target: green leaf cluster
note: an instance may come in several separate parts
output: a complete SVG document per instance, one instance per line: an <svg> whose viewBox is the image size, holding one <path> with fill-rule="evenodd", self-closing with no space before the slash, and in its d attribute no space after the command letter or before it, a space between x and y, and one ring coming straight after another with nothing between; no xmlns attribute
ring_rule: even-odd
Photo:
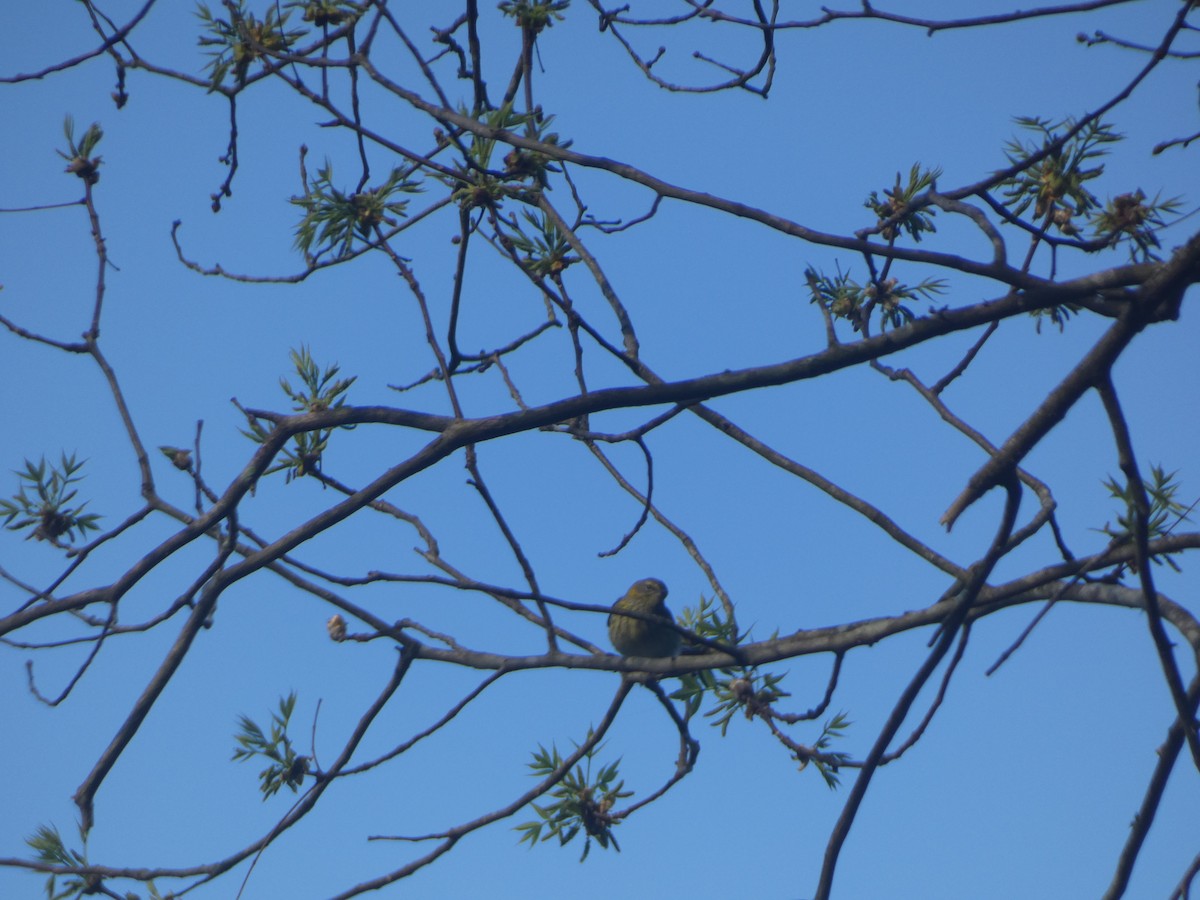
<svg viewBox="0 0 1200 900"><path fill-rule="evenodd" d="M396 227L407 214L408 199L397 199L398 194L411 194L421 191L419 182L408 180L409 169L393 168L386 179L378 186L348 194L334 187L332 163L327 159L315 178L308 181L304 197L292 197L291 203L302 208L303 215L296 231L295 246L311 260L330 251L340 258L349 254L356 239L369 243L377 225Z"/></svg>
<svg viewBox="0 0 1200 900"><path fill-rule="evenodd" d="M294 388L286 378L280 378L280 385L285 394L293 401L293 409L298 412L313 412L339 408L346 402L345 394L357 377L335 379L341 368L335 363L322 371L313 359L308 346L302 344L299 352L293 349L290 353L290 358L303 386L299 389Z"/></svg>
<svg viewBox="0 0 1200 900"><path fill-rule="evenodd" d="M680 675L681 687L669 696L684 703L687 718L691 718L702 706L708 694L716 704L704 713L705 717L712 718L711 726L720 728L723 737L733 716L740 711L749 720L761 715L776 702L791 695L779 687L785 676L758 672L757 667L737 667L708 670Z"/></svg>
<svg viewBox="0 0 1200 900"><path fill-rule="evenodd" d="M849 755L826 750L831 742L841 736L849 723L842 713L826 723L815 745L806 746L791 740L778 729L775 721L798 722L802 717L777 713L773 705L791 695L780 687L785 675L762 672L756 667L734 666L713 670L708 669L679 675L681 686L670 695L671 699L684 703L684 717L690 721L708 701L713 705L702 714L725 736L730 723L739 711L747 720L762 719L801 764L801 770L811 762L831 788L838 785L837 770ZM720 605L702 596L698 608L685 608L679 623L701 637L734 647L749 637L749 632L739 634L735 622L723 615Z"/></svg>
<svg viewBox="0 0 1200 900"><path fill-rule="evenodd" d="M296 753L287 731L289 722L295 706L296 696L294 692L279 701L279 712L272 714L269 738L257 723L244 714L238 717L239 732L234 736L239 746L231 758L236 761L244 761L257 757L264 757L270 762L259 774L260 788L264 801L285 786L296 793L309 769L309 758Z"/></svg>
<svg viewBox="0 0 1200 900"><path fill-rule="evenodd" d="M358 376L337 379L340 368L336 363L322 370L312 357L308 347L302 344L300 350L291 350L290 357L301 383L300 388L294 388L286 378L280 378L280 386L291 401L295 412L314 412L340 408L347 400L346 393ZM283 450L280 461L266 470L264 476L280 471L287 471L286 482L320 470L321 461L334 429L330 428L298 433L294 438L291 446ZM257 419L249 418L249 429L242 432L257 443L262 443L270 433ZM349 430L355 426L342 426Z"/></svg>
<svg viewBox="0 0 1200 900"><path fill-rule="evenodd" d="M1064 233L1072 234L1071 217L1088 213L1099 206L1099 201L1085 185L1103 173L1104 167L1096 161L1106 155L1109 145L1124 139L1110 124L1097 121L1090 122L1070 138L1063 140L1064 135L1076 126L1075 119L1068 118L1056 123L1039 117L1018 117L1015 121L1022 128L1037 135L1033 141L1024 141L1014 138L1006 143L1004 151L1009 163L1023 167L1017 173L1000 183L1013 215L1019 216L1032 205L1035 218L1055 223ZM1045 153L1037 163L1026 165L1038 153Z"/></svg>
<svg viewBox="0 0 1200 900"><path fill-rule="evenodd" d="M557 276L570 265L578 261L578 257L571 256L569 244L555 223L540 213L536 215L523 210L523 218L532 228L532 234L526 234L517 221L508 222L513 232L501 238L502 243L507 242L506 246L524 257L522 263L528 272L539 278Z"/></svg>
<svg viewBox="0 0 1200 900"><path fill-rule="evenodd" d="M1121 194L1109 200L1103 209L1097 212L1089 223L1099 237L1112 246L1128 241L1131 260L1141 262L1160 259L1156 251L1162 247L1155 232L1167 224L1164 216L1177 214L1181 205L1179 197L1163 200L1158 196L1148 203L1145 194L1140 188L1133 192Z"/></svg>
<svg viewBox="0 0 1200 900"><path fill-rule="evenodd" d="M834 318L850 321L855 332L861 330L863 323L875 310L879 312L881 328L899 327L912 321L916 316L908 304L924 299L928 300L946 290L946 282L942 279L928 278L915 285L904 285L894 278L883 278L861 286L839 268L836 276L828 276L809 267L805 274L812 293L812 301L822 304Z"/></svg>
<svg viewBox="0 0 1200 900"><path fill-rule="evenodd" d="M894 186L884 191L883 198L873 191L863 205L877 215L882 236L891 242L903 231L919 244L923 233L936 233L936 228L933 222L934 210L927 207L912 207L920 193L932 187L941 173L940 169L922 169L919 163L912 166L906 183L901 182L901 174L897 172Z"/></svg>
<svg viewBox="0 0 1200 900"><path fill-rule="evenodd" d="M231 15L228 20L215 16L205 3L198 4L197 15L208 34L198 39L199 46L214 48L206 52L212 58L205 68L209 73L211 89L220 86L231 71L238 87L245 84L250 66L256 61L273 53L283 52L291 42L304 34L304 29L287 29L290 10L282 12L278 4L271 4L261 20L247 9L245 0L224 4Z"/></svg>
<svg viewBox="0 0 1200 900"><path fill-rule="evenodd" d="M81 830L80 835L82 850L68 849L56 827L43 825L24 841L34 852L34 859L41 863L70 868L85 868L89 866L86 849L86 837ZM60 889L57 875L51 874L46 882L45 893L47 900L66 900L70 898L95 895L115 897L120 896L104 885L99 874L65 877ZM161 894L152 879L145 883L150 900L174 900L174 893ZM140 895L132 892L123 894L124 900L140 900Z"/></svg>
<svg viewBox="0 0 1200 900"><path fill-rule="evenodd" d="M561 847L570 842L582 831L585 837L580 863L587 858L593 839L603 850L611 846L619 852L620 848L613 833L617 821L611 814L612 808L619 800L630 797L632 792L623 791L624 783L618 780L620 759L601 767L593 778L591 774L591 763L595 755L602 749L602 745L593 748L584 755L584 762L577 765L548 793L553 802L545 806L531 804L540 819L515 826L522 835L518 843L528 841L531 846L557 837ZM545 778L562 768L563 760L554 745L549 752L540 744L529 766L534 777Z"/></svg>
<svg viewBox="0 0 1200 900"><path fill-rule="evenodd" d="M55 151L69 163L64 170L68 173L74 174L89 185L98 183L101 158L90 156L104 135L99 123L92 123L76 143L74 136L74 119L68 115L64 121L64 132L67 142L67 148L65 152L61 150Z"/></svg>
<svg viewBox="0 0 1200 900"><path fill-rule="evenodd" d="M1167 473L1161 465L1152 465L1150 472L1150 480L1143 485L1150 504L1146 514L1148 539L1165 537L1179 522L1188 521L1191 507L1184 507L1177 498L1181 485L1176 479L1177 471ZM1115 526L1108 522L1099 530L1115 542L1122 543L1132 542L1138 507L1136 495L1128 482L1123 484L1111 477L1103 483L1111 497L1121 501L1123 509L1117 516ZM1160 564L1165 561L1174 568L1176 566L1168 557L1151 556L1151 561Z"/></svg>
<svg viewBox="0 0 1200 900"><path fill-rule="evenodd" d="M1082 308L1078 304L1065 303L1035 310L1030 314L1036 321L1036 329L1040 334L1043 319L1047 318L1063 332L1066 322Z"/></svg>
<svg viewBox="0 0 1200 900"><path fill-rule="evenodd" d="M685 607L679 617L678 624L703 638L736 647L748 634L739 634L736 623L732 618L725 616L723 608L712 598L708 598L701 595L699 605L695 607Z"/></svg>
<svg viewBox="0 0 1200 900"><path fill-rule="evenodd" d="M540 188L548 187L548 174L560 171L544 153L513 147L503 159L504 169L497 171L492 168L497 139L473 133L464 161L454 167L453 198L463 209L496 208L509 196L525 196L529 191L528 181ZM554 117L543 115L540 110L532 113L516 113L508 103L499 109L489 110L479 117L480 122L493 128L512 132L523 128L526 136L541 143L569 147L571 142L561 140L559 134L547 131ZM460 107L459 114L468 115L466 108Z"/></svg>
<svg viewBox="0 0 1200 900"><path fill-rule="evenodd" d="M1122 137L1109 123L1090 121L1067 139L1078 123L1071 117L1058 122L1036 117L1020 117L1015 120L1020 127L1037 135L1033 141L1011 140L1004 147L1008 161L1023 168L999 183L1011 213L1018 217L1032 206L1034 215L1043 229L1052 226L1071 239L1081 234L1076 218L1084 218L1093 238L1081 247L1089 253L1127 243L1132 261L1158 260L1159 242L1156 231L1166 225L1166 216L1179 213L1180 198L1148 200L1141 189L1120 194L1103 204L1088 186L1105 172L1101 160ZM1080 308L1071 304L1034 312L1035 319L1047 316L1062 330L1067 319Z"/></svg>
<svg viewBox="0 0 1200 900"><path fill-rule="evenodd" d="M302 9L302 20L313 24L319 27L331 26L338 27L360 16L364 9L362 5L344 0L295 0L284 5L290 8Z"/></svg>
<svg viewBox="0 0 1200 900"><path fill-rule="evenodd" d="M837 788L841 781L838 775L839 767L850 758L849 754L827 751L833 741L842 738L851 723L844 713L839 713L824 724L821 734L813 746L814 754L797 754L801 771L811 762L831 790Z"/></svg>
<svg viewBox="0 0 1200 900"><path fill-rule="evenodd" d="M757 669L738 666L714 670L707 669L680 675L681 687L671 694L671 698L684 703L685 718L690 719L698 712L710 693L717 705L703 715L716 718L711 724L725 734L733 713L741 708L749 719L762 704L769 704L789 695L777 687L783 676L757 675ZM735 622L724 614L722 609L714 600L701 596L699 606L685 608L680 618L680 624L699 636L734 648L749 636L749 632L739 633Z"/></svg>
<svg viewBox="0 0 1200 900"><path fill-rule="evenodd" d="M501 13L514 19L516 24L535 34L553 26L554 22L564 20L563 14L570 5L569 0L552 0L552 2L532 2L532 0L504 0L497 5Z"/></svg>
<svg viewBox="0 0 1200 900"><path fill-rule="evenodd" d="M35 853L35 859L40 862L67 867L86 867L88 863L86 852L86 839L81 837L83 844L83 850L68 849L55 826L40 825L34 835L25 838L25 842ZM60 890L56 876L51 874L46 883L46 895L49 900L59 900L96 893L100 890L101 880L99 875L73 876L65 879Z"/></svg>
<svg viewBox="0 0 1200 900"><path fill-rule="evenodd" d="M23 483L18 492L8 500L0 500L0 516L4 521L4 527L10 530L32 529L26 538L49 542L61 548L60 538L70 543L90 530L98 530L99 515L83 513L86 503L70 506L79 491L72 487L84 478L78 474L85 462L77 462L74 453L69 457L63 452L58 466L47 465L44 456L36 465L26 458L25 471L15 472Z"/></svg>

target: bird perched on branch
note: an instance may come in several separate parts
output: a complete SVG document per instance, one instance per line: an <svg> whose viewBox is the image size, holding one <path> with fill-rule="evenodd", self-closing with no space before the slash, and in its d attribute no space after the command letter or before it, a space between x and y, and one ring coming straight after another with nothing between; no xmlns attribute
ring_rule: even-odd
<svg viewBox="0 0 1200 900"><path fill-rule="evenodd" d="M678 654L680 646L680 633L670 626L675 620L665 604L668 589L662 581L654 578L638 580L613 606L613 611L608 618L608 629L611 643L622 656L649 657L671 657ZM632 611L655 617L658 621L621 615L619 611Z"/></svg>

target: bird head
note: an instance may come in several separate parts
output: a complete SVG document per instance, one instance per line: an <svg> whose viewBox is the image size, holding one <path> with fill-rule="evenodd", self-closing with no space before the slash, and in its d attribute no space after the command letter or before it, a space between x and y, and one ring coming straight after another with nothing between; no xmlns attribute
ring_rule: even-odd
<svg viewBox="0 0 1200 900"><path fill-rule="evenodd" d="M664 601L668 594L668 590L664 582L655 578L646 578L635 583L630 591L641 597L648 600L652 597L655 604Z"/></svg>

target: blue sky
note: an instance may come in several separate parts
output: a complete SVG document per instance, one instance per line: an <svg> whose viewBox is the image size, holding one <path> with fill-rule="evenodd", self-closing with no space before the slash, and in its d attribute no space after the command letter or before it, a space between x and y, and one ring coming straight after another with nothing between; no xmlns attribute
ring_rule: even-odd
<svg viewBox="0 0 1200 900"><path fill-rule="evenodd" d="M113 68L99 62L0 90L0 209L68 202L80 196L59 155L63 115L105 127L97 200L112 261L101 336L146 445L189 445L202 418L206 477L220 491L251 455L231 396L248 406L287 408L277 383L299 343L358 378L350 402L448 412L437 386L395 394L433 366L413 303L387 265L370 257L291 286L248 286L187 271L168 238L174 219L189 258L248 275L299 273L304 261L292 247L301 142L350 186L357 174L353 143L277 85L264 84L240 98L240 171L221 214L213 216L208 196L224 178L226 105L204 91L131 71L127 108L112 108ZM942 188L973 182L1002 165L1014 115L1076 116L1104 102L1144 64L1143 55L1076 43L1075 33L1099 29L1151 42L1178 5L1150 0L1096 15L934 35L891 25L848 21L779 38L780 70L772 94L672 95L644 81L581 1L543 37L535 91L577 151L625 160L666 180L760 206L820 230L847 233L872 223L861 201L917 161L943 169ZM878 772L841 859L835 897L1093 897L1103 891L1173 713L1142 617L1126 610L1061 606L996 676L983 675L1036 611L1022 606L981 622L932 730L903 760ZM306 750L318 701L317 754L327 762L389 675L396 651L383 643L331 644L323 630L330 610L265 574L236 586L99 794L90 859L110 865L195 865L226 856L271 828L290 799L259 800L255 764L230 763L236 715L264 720L291 689ZM701 897L807 898L854 772L837 793L794 765L760 725L736 719L725 739L701 722L698 771L617 829L622 853L518 846L514 819L466 837L448 857L386 893L427 898L516 897L547 888L583 899L685 891ZM808 485L789 481L684 415L653 435L656 502L694 538L757 637L925 607L947 587L944 577ZM539 743L565 751L602 715L618 679L610 673L547 670L502 679L443 732L390 766L344 782L258 861L243 897L322 897L405 864L421 846L366 838L439 831L499 807L533 784L525 767ZM633 314L647 361L668 379L788 359L823 349L824 329L803 285L806 265L863 277L862 262L696 207L667 202L651 222L591 245ZM975 560L991 538L1000 498L986 497L947 535L937 520L984 458L905 386L866 370L713 402L715 409L883 510L956 562ZM607 604L640 576L665 579L675 613L711 592L701 572L664 530L648 526L619 556L604 558L640 513L579 447L560 435L533 434L480 447L480 466L551 596ZM110 644L61 708L45 708L25 690L28 658L44 694L58 694L87 651L0 648L0 769L10 774L0 817L0 857L25 856L24 837L48 821L73 838L73 794L174 639L177 623ZM94 365L0 334L11 383L0 395L0 472L64 450L87 458L89 506L113 524L137 508L138 474L108 391ZM0 313L41 334L74 341L90 318L96 262L81 209L0 215ZM1188 303L1178 324L1155 326L1134 343L1115 371L1141 463L1179 469L1186 503L1200 493L1197 326ZM1064 331L1009 321L945 399L994 442L1008 437L1108 324L1079 316ZM1135 189L1198 201L1192 150L1150 155L1154 143L1197 130L1195 71L1178 63L1161 67L1110 119L1126 135L1094 190L1103 198ZM1118 471L1108 424L1092 395L1028 458L1028 469L1054 487L1060 521L1077 556L1100 550L1116 510L1100 483ZM387 499L422 516L449 559L480 580L519 586L521 574L470 487L460 454L397 488ZM538 637L476 598L434 586L370 587L357 596L387 618L413 617L474 647L537 653ZM855 724L838 748L861 758L927 649L923 632L850 653L831 712L845 710ZM461 345L492 346L538 323L542 300L484 252L471 260ZM1198 776L1181 760L1127 896L1165 897L1193 857ZM427 575L412 529L360 516L302 548L305 561L349 575L379 568ZM47 1L9 13L0 41L3 74L32 71L94 45L79 4ZM433 663L416 666L359 751L367 759L427 726L483 676ZM606 743L636 801L672 772L673 729L645 691L635 691ZM316 484L273 477L243 506L242 521L273 537L336 501ZM403 247L444 325L457 218L451 209L407 233ZM325 469L359 485L427 439L365 427L335 438ZM189 3L156 7L134 45L162 64L198 73L203 63ZM510 361L530 404L571 393L569 344L563 332ZM170 604L211 557L196 545L145 579L122 603L122 621L137 622ZM737 55L743 38L709 26L634 37L645 50L667 42L671 78L709 78L690 50ZM155 520L95 556L67 589L104 585L174 529ZM600 172L572 171L596 218L632 218L649 208L648 193ZM1 533L0 566L35 585L50 581L63 563L53 549ZM430 123L378 93L368 93L364 113L411 147L432 147ZM510 74L518 33L485 3L488 82L497 94ZM780 664L795 712L820 700L831 659L824 655ZM963 334L888 362L936 380L975 338ZM512 403L495 372L462 383L469 416L510 410ZM1044 535L1003 563L997 581L1058 559ZM942 215L936 249L983 256L981 238ZM1186 558L1182 575L1158 570L1162 592L1194 608L1198 580ZM153 461L161 492L188 508L192 484L160 458ZM945 303L960 306L995 295L995 288L952 275ZM43 880L0 867L0 896L37 897ZM629 375L591 352L592 387L627 384ZM579 308L612 329L594 285L577 278ZM592 427L616 432L645 420L641 411L597 415ZM1061 262L1063 276L1125 261L1117 254ZM603 644L602 618L563 614L569 626ZM245 867L192 897L233 897ZM640 453L616 446L612 457L640 484ZM61 623L9 636L26 642L62 638ZM909 4L909 13L950 14L962 3ZM1168 249L1190 236L1194 217L1162 235ZM105 11L124 22L140 4L114 1ZM424 42L430 21L415 16L411 34ZM16 491L16 475L0 475L0 497ZM0 582L6 611L24 598Z"/></svg>

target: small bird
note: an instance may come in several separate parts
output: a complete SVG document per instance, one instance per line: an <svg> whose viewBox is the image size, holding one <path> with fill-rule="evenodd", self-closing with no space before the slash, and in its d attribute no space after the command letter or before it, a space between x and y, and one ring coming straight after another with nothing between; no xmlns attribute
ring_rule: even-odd
<svg viewBox="0 0 1200 900"><path fill-rule="evenodd" d="M654 578L646 578L634 583L622 598L617 600L608 618L608 629L611 643L622 656L647 657L671 657L678 654L680 646L680 634L669 625L675 620L665 604L668 589L662 581ZM650 620L618 614L622 609L642 613L662 619L663 625Z"/></svg>

